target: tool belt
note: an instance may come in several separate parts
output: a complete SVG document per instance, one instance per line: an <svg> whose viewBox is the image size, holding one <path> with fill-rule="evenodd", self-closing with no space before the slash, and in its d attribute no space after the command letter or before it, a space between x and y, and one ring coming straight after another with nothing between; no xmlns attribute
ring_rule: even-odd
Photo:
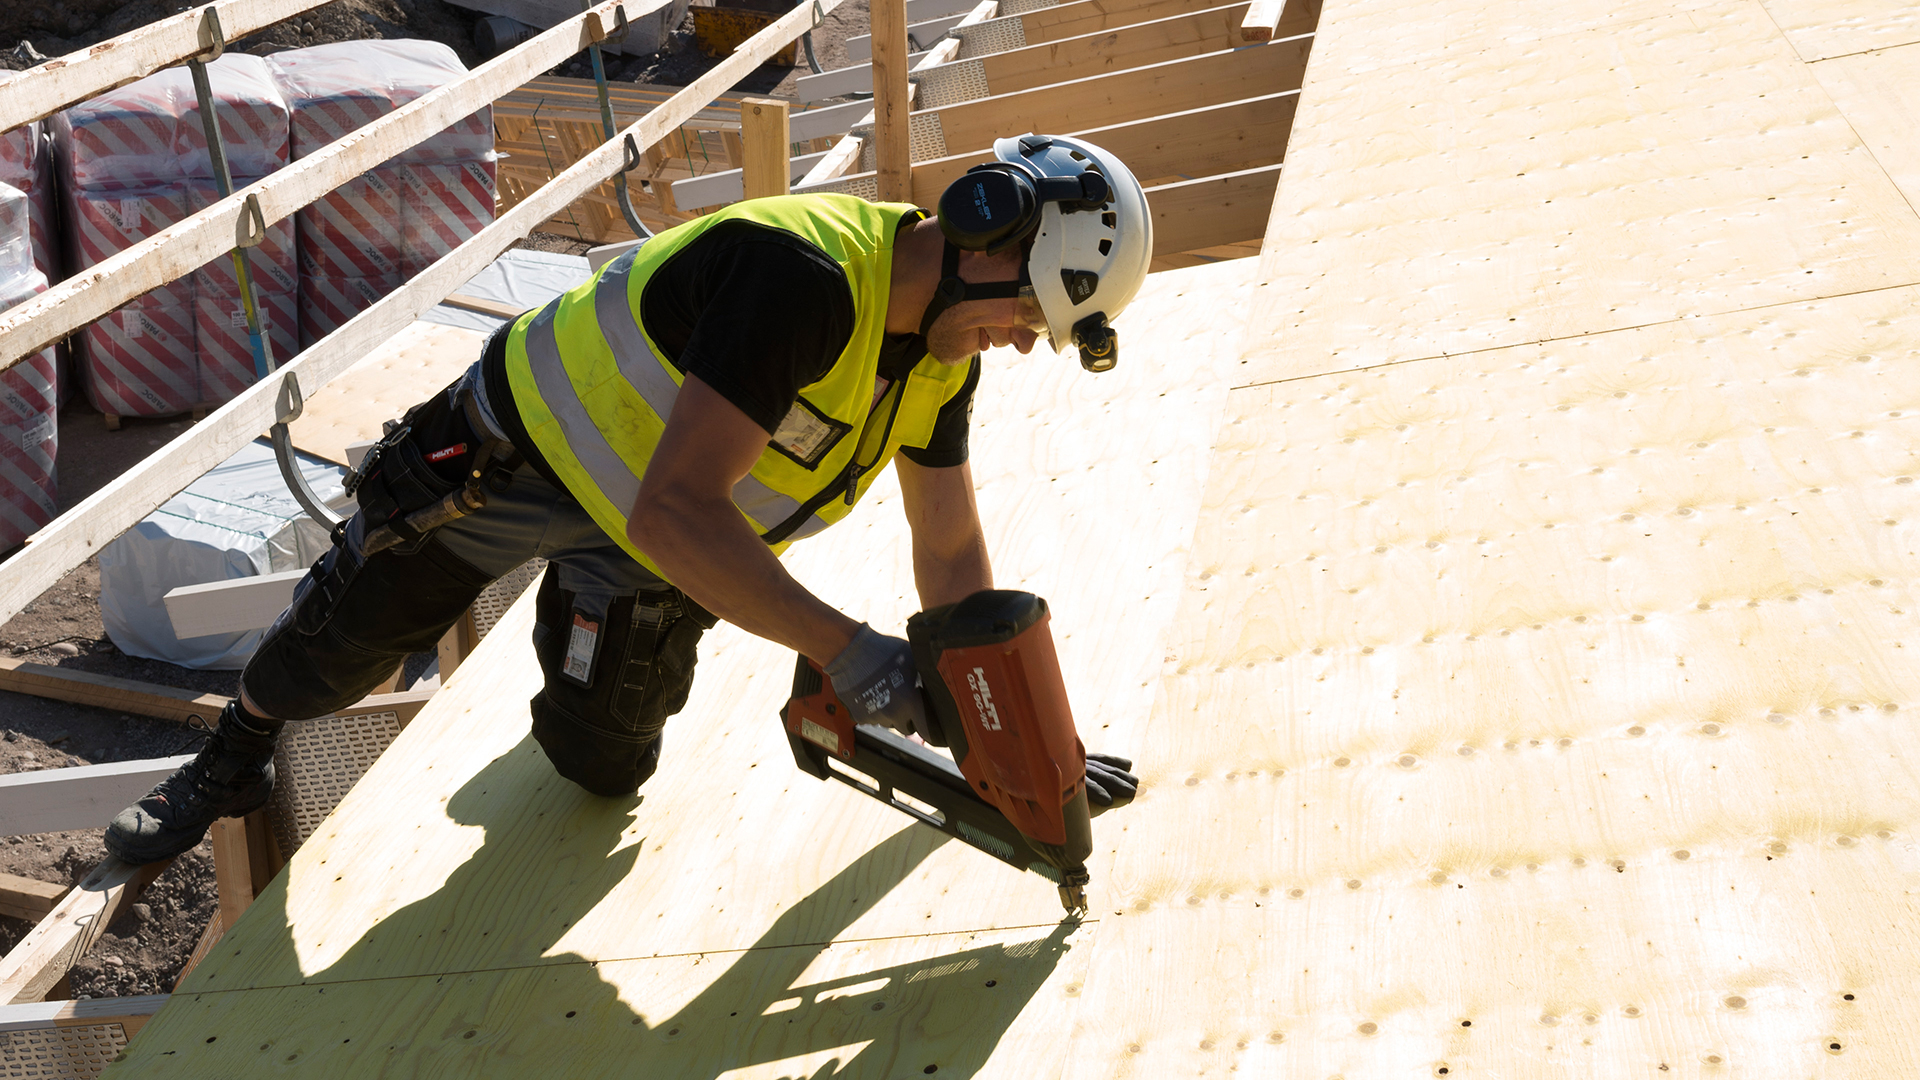
<svg viewBox="0 0 1920 1080"><path fill-rule="evenodd" d="M434 530L485 507L488 491L504 492L523 457L506 439L490 434L468 378L463 379L408 411L400 420L387 422L384 436L345 480L346 491L357 499L364 522L363 557L403 544L415 549Z"/></svg>

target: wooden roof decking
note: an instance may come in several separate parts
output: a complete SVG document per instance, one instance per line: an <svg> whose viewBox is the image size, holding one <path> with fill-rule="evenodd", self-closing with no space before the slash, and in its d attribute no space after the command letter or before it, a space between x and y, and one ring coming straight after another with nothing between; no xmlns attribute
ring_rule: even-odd
<svg viewBox="0 0 1920 1080"><path fill-rule="evenodd" d="M304 1075L1067 1076L1911 1077L1920 1064L1912 1007L1920 974L1913 876L1920 868L1920 674L1908 655L1920 645L1920 420L1920 158L1901 126L1920 100L1920 23L1898 4L1573 0L1551 5L1341 0L1323 14L1262 256L1155 275L1124 319L1121 367L1094 379L1059 357L989 356L972 458L1000 581L1047 595L1086 742L1134 756L1147 783L1136 805L1096 823L1092 917L1063 928L1050 889L795 769L772 713L787 692L787 656L725 627L710 635L692 702L670 726L662 769L637 800L597 801L555 778L524 731L536 675L516 608L107 1075ZM914 608L897 492L889 488L835 534L787 556L800 580L881 626Z"/></svg>

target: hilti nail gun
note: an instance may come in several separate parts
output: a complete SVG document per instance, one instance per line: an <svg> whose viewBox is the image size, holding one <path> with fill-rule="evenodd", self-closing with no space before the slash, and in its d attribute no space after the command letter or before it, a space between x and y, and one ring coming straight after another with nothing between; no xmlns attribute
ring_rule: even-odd
<svg viewBox="0 0 1920 1080"><path fill-rule="evenodd" d="M1072 721L1044 599L1026 592L989 590L914 616L906 625L934 730L929 741L951 747L952 761L883 727L856 724L821 670L802 655L797 663L792 700L780 711L799 767L818 778L835 778L1021 870L1032 870L1058 884L1062 903L1072 915L1086 911L1087 858L1092 850L1085 752Z"/></svg>

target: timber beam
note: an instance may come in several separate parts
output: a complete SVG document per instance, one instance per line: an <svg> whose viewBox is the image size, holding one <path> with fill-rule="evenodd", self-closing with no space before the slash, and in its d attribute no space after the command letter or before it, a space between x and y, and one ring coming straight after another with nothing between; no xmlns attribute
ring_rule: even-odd
<svg viewBox="0 0 1920 1080"><path fill-rule="evenodd" d="M223 40L232 42L267 27L324 5L324 0L229 0L223 3L202 5L169 15L109 40L39 64L8 81L0 99L0 133L10 130L212 50L209 26L218 26Z"/></svg>

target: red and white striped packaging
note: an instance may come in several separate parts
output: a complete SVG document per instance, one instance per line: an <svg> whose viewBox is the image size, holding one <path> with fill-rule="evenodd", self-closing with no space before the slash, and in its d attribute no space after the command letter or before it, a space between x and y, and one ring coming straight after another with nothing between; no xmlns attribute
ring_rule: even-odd
<svg viewBox="0 0 1920 1080"><path fill-rule="evenodd" d="M67 190L69 240L74 267L85 270L185 219L190 213L190 192L184 184L151 189L115 191ZM192 306L192 281L184 277L154 290L145 296L159 303L186 308Z"/></svg>
<svg viewBox="0 0 1920 1080"><path fill-rule="evenodd" d="M286 218L267 226L261 244L247 250L250 276L259 290L296 294L298 286L298 265L296 253L296 230L293 218ZM196 288L212 288L231 292L237 289L237 280L230 255L221 255L197 270L193 278ZM213 180L191 180L187 186L187 207L196 212L218 201L218 190ZM235 178L232 183L236 190L253 182L253 178Z"/></svg>
<svg viewBox="0 0 1920 1080"><path fill-rule="evenodd" d="M150 293L115 310L85 328L81 334L86 390L90 401L100 412L123 416L166 416L186 411L200 403L193 304L155 301Z"/></svg>
<svg viewBox="0 0 1920 1080"><path fill-rule="evenodd" d="M183 68L171 68L96 97L56 115L51 122L62 171L71 187L83 189L150 187L214 174L190 74ZM232 175L263 176L287 164L289 152L288 110L262 58L230 51L208 66L209 80L220 122L223 149Z"/></svg>
<svg viewBox="0 0 1920 1080"><path fill-rule="evenodd" d="M0 281L9 281L16 277L23 277L34 271L30 237L31 227L31 202L26 193L9 184L0 181Z"/></svg>
<svg viewBox="0 0 1920 1080"><path fill-rule="evenodd" d="M48 348L27 357L0 374L0 549L10 548L53 519L56 514L57 378L54 349ZM46 276L36 269L29 267L0 275L0 312L22 302L47 289ZM0 191L12 191L23 199L14 188L0 186Z"/></svg>
<svg viewBox="0 0 1920 1080"><path fill-rule="evenodd" d="M407 194L402 243L404 273L409 279L493 222L495 214L495 182L494 161L453 164L411 164L400 169Z"/></svg>
<svg viewBox="0 0 1920 1080"><path fill-rule="evenodd" d="M54 238L52 160L43 126L38 120L0 134L0 181L25 193L30 203L30 234L34 264L51 282L59 279ZM0 85L18 76L13 72L0 72Z"/></svg>
<svg viewBox="0 0 1920 1080"><path fill-rule="evenodd" d="M302 348L308 347L404 284L404 277L396 274L362 277L308 277L303 280L301 293L300 336Z"/></svg>
<svg viewBox="0 0 1920 1080"><path fill-rule="evenodd" d="M416 40L373 40L338 43L276 53L265 59L292 114L293 158L300 158L381 117L461 75L467 70L452 49L443 43ZM492 159L495 150L490 105L479 110L389 161L394 164Z"/></svg>
<svg viewBox="0 0 1920 1080"><path fill-rule="evenodd" d="M408 198L400 169L382 167L346 183L297 213L299 266L303 275L341 278L400 274L404 257L404 232Z"/></svg>
<svg viewBox="0 0 1920 1080"><path fill-rule="evenodd" d="M237 289L219 289L202 282L197 286L194 311L198 366L198 404L224 403L255 382L257 371L248 328L244 303ZM290 291L256 290L261 326L273 365L283 364L299 351L297 294Z"/></svg>

